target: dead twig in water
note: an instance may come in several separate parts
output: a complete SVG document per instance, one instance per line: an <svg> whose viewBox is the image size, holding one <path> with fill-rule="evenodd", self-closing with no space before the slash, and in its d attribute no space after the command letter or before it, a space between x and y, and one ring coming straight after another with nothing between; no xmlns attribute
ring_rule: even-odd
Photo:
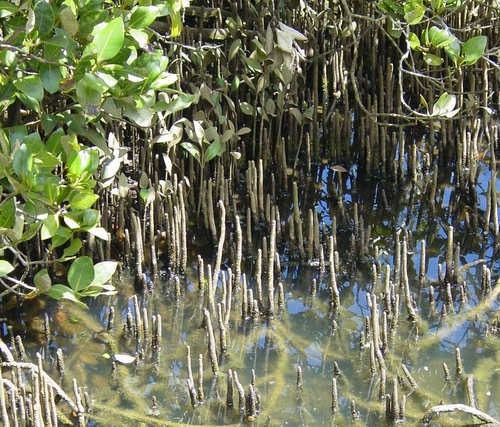
<svg viewBox="0 0 500 427"><path fill-rule="evenodd" d="M422 418L420 422L423 424L428 424L434 416L439 415L443 413L454 412L462 412L476 417L483 422L487 423L492 426L500 426L500 422L495 419L487 414L474 408L467 405L461 404L451 404L447 405L438 405L433 407L426 412Z"/></svg>

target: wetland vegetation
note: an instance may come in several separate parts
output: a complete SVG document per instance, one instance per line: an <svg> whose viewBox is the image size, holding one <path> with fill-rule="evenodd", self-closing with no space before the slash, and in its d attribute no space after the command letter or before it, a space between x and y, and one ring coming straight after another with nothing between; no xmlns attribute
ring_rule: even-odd
<svg viewBox="0 0 500 427"><path fill-rule="evenodd" d="M312 425L499 425L500 416L499 380L498 255L500 247L498 207L498 6L496 1L425 0L362 2L245 1L184 4L176 1L0 1L0 287L0 416L4 426Z"/></svg>

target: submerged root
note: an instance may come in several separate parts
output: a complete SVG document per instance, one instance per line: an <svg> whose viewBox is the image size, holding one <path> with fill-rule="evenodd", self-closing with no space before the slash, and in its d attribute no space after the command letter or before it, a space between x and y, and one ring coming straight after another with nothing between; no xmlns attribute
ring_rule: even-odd
<svg viewBox="0 0 500 427"><path fill-rule="evenodd" d="M426 412L422 418L420 422L423 424L428 424L433 417L445 413L454 413L461 412L473 416L477 418L484 423L487 423L488 425L497 427L500 426L500 422L495 419L487 414L477 409L467 405L461 404L450 404L448 405L438 405L433 407Z"/></svg>

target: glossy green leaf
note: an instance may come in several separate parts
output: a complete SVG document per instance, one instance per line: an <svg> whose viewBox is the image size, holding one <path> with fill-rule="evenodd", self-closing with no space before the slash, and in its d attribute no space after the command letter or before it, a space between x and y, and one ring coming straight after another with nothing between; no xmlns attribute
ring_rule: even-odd
<svg viewBox="0 0 500 427"><path fill-rule="evenodd" d="M99 198L98 194L83 192L79 192L71 199L69 205L72 209L81 210L87 209L93 206L94 204Z"/></svg>
<svg viewBox="0 0 500 427"><path fill-rule="evenodd" d="M82 242L80 238L77 238L73 239L69 246L65 248L63 252L63 256L61 257L60 261L64 261L77 254L80 250L82 246Z"/></svg>
<svg viewBox="0 0 500 427"><path fill-rule="evenodd" d="M127 117L133 121L136 125L143 127L150 127L152 123L153 117L152 111L148 106L144 106L140 108L127 104L122 114Z"/></svg>
<svg viewBox="0 0 500 427"><path fill-rule="evenodd" d="M12 2L6 1L0 1L0 18L4 18L9 16L18 12L18 7L14 4Z"/></svg>
<svg viewBox="0 0 500 427"><path fill-rule="evenodd" d="M391 19L388 20L387 30L390 35L394 38L398 38L400 37L402 33L401 26L399 23L397 24ZM346 30L348 30L350 36L351 32L347 27Z"/></svg>
<svg viewBox="0 0 500 427"><path fill-rule="evenodd" d="M170 36L173 38L177 37L180 33L182 29L182 20L180 10L180 1L176 0L167 0L167 3L171 5L169 15L172 23L171 32Z"/></svg>
<svg viewBox="0 0 500 427"><path fill-rule="evenodd" d="M89 308L85 304L80 301L78 295L71 289L63 285L57 284L52 286L48 292L49 296L57 300L64 299L71 301L75 303L84 308Z"/></svg>
<svg viewBox="0 0 500 427"><path fill-rule="evenodd" d="M453 62L456 66L460 57L460 53L461 47L457 39L455 39L452 43L445 47L444 49L448 56Z"/></svg>
<svg viewBox="0 0 500 427"><path fill-rule="evenodd" d="M88 229L89 234L90 233L96 237L100 238L101 240L108 241L109 237L107 231L102 227L95 227Z"/></svg>
<svg viewBox="0 0 500 427"><path fill-rule="evenodd" d="M91 86L88 81L82 79L77 83L76 90L77 99L84 111L84 113L90 116L98 116L102 97L102 91L100 91Z"/></svg>
<svg viewBox="0 0 500 427"><path fill-rule="evenodd" d="M41 231L41 240L45 240L52 237L56 234L59 227L59 214L53 214L49 215L44 219Z"/></svg>
<svg viewBox="0 0 500 427"><path fill-rule="evenodd" d="M425 53L423 54L425 62L429 65L434 66L438 66L442 64L444 60L439 56L433 54L427 53Z"/></svg>
<svg viewBox="0 0 500 427"><path fill-rule="evenodd" d="M434 104L433 109L432 115L445 118L451 118L455 116L460 110L455 108L457 101L455 95L450 95L445 92L440 97L436 103Z"/></svg>
<svg viewBox="0 0 500 427"><path fill-rule="evenodd" d="M433 26L427 30L426 38L428 43L427 43L430 47L435 48L442 48L447 46L455 41L456 37L452 35L448 28L443 29Z"/></svg>
<svg viewBox="0 0 500 427"><path fill-rule="evenodd" d="M43 88L51 94L55 93L59 91L59 85L62 79L61 74L58 67L53 65L42 64L40 67L40 77L42 81Z"/></svg>
<svg viewBox="0 0 500 427"><path fill-rule="evenodd" d="M197 147L196 147L190 142L184 142L180 144L182 145L181 146L187 151L200 163L200 153Z"/></svg>
<svg viewBox="0 0 500 427"><path fill-rule="evenodd" d="M86 288L91 284L94 279L95 275L94 269L94 265L91 259L87 256L83 256L76 259L71 265L68 272L68 282L71 288L77 293L82 290Z"/></svg>
<svg viewBox="0 0 500 427"><path fill-rule="evenodd" d="M408 7L409 10L405 11L404 18L409 25L415 25L419 23L424 18L425 14L425 10L423 6L419 5L412 5Z"/></svg>
<svg viewBox="0 0 500 427"><path fill-rule="evenodd" d="M487 36L475 36L465 42L461 50L461 54L463 61L463 65L471 65L475 64L478 60L484 53L486 48L487 42Z"/></svg>
<svg viewBox="0 0 500 427"><path fill-rule="evenodd" d="M205 163L209 162L211 160L217 156L220 153L221 149L221 145L219 141L215 139L214 143L213 141L207 150L206 149L205 158Z"/></svg>
<svg viewBox="0 0 500 427"><path fill-rule="evenodd" d="M113 276L116 270L118 263L114 261L105 261L97 264L94 267L95 276L91 286L99 286L104 284L108 282Z"/></svg>
<svg viewBox="0 0 500 427"><path fill-rule="evenodd" d="M113 183L117 173L119 170L122 161L118 158L114 157L104 163L101 170L100 178L99 182L100 188L107 188Z"/></svg>
<svg viewBox="0 0 500 427"><path fill-rule="evenodd" d="M77 152L73 152L70 156L67 163L69 173L80 181L86 179L95 172L96 172L99 164L99 154L96 148L87 148L83 150Z"/></svg>
<svg viewBox="0 0 500 427"><path fill-rule="evenodd" d="M97 62L100 63L109 60L118 54L123 45L124 39L124 24L121 17L117 17L111 21L102 29L98 31L93 41L97 46Z"/></svg>
<svg viewBox="0 0 500 427"><path fill-rule="evenodd" d="M241 40L242 39L238 38L234 40L230 47L228 54L228 62L230 62L236 55L239 51L241 47Z"/></svg>
<svg viewBox="0 0 500 427"><path fill-rule="evenodd" d="M11 273L14 269L14 268L9 262L4 260L0 260L0 277L6 276L7 275Z"/></svg>
<svg viewBox="0 0 500 427"><path fill-rule="evenodd" d="M187 108L193 104L197 100L197 96L193 94L184 94L179 96L170 102L161 101L155 104L152 111L158 112L162 111L163 115L167 116Z"/></svg>
<svg viewBox="0 0 500 427"><path fill-rule="evenodd" d="M235 76L232 81L231 84L230 89L231 87L231 92L238 90L240 84L240 80L238 76Z"/></svg>
<svg viewBox="0 0 500 427"><path fill-rule="evenodd" d="M39 36L43 37L49 34L53 30L55 22L55 17L54 12L51 6L48 2L44 1L37 1L34 6L33 11L34 11L35 21L34 30L38 31Z"/></svg>
<svg viewBox="0 0 500 427"><path fill-rule="evenodd" d="M155 20L159 13L159 9L155 6L140 6L135 9L130 18L128 25L131 28L137 29L141 29L147 27Z"/></svg>
<svg viewBox="0 0 500 427"><path fill-rule="evenodd" d="M0 206L0 228L6 228L8 229L13 227L15 223L16 207L16 202L15 197L11 197L10 199L2 201L2 203Z"/></svg>
<svg viewBox="0 0 500 427"><path fill-rule="evenodd" d="M77 34L79 38L87 38L96 26L101 23L105 21L108 16L109 11L105 10L91 10L78 17L79 30Z"/></svg>
<svg viewBox="0 0 500 427"><path fill-rule="evenodd" d="M44 91L42 80L38 76L34 75L24 76L18 79L15 79L13 83L15 87L25 95L38 101L42 101L43 97Z"/></svg>
<svg viewBox="0 0 500 427"><path fill-rule="evenodd" d="M53 204L57 201L59 192L59 180L56 176L52 178L47 180L44 185L44 191L45 195L49 200L51 204Z"/></svg>
<svg viewBox="0 0 500 427"><path fill-rule="evenodd" d="M82 213L80 212L77 211L73 212L68 212L64 214L63 218L64 222L67 226L68 227L73 230L76 230L82 227L81 223L81 219Z"/></svg>
<svg viewBox="0 0 500 427"><path fill-rule="evenodd" d="M417 51L421 49L421 46L420 41L418 37L415 33L411 32L410 32L408 37L410 44L411 49L416 50L418 50Z"/></svg>
<svg viewBox="0 0 500 427"><path fill-rule="evenodd" d="M246 102L242 102L241 104L240 102L240 108L243 114L247 115L251 115L253 116L255 112L255 108L253 106Z"/></svg>
<svg viewBox="0 0 500 427"><path fill-rule="evenodd" d="M82 227L88 230L90 228L96 227L98 225L100 217L99 211L95 209L85 209L82 216Z"/></svg>
<svg viewBox="0 0 500 427"><path fill-rule="evenodd" d="M69 228L62 225L59 225L57 232L52 238L51 243L52 241L52 248L54 249L61 246L67 242L72 236L74 231Z"/></svg>

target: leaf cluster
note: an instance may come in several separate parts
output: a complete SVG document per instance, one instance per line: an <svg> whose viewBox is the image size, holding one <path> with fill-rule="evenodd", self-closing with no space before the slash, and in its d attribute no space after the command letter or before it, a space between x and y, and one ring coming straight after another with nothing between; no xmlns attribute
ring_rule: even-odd
<svg viewBox="0 0 500 427"><path fill-rule="evenodd" d="M52 2L26 0L15 3L0 0L0 154L0 254L11 253L11 258L2 260L0 279L6 289L22 294L35 288L22 282L20 289L16 277L25 269L51 261L64 262L74 260L67 275L70 288L52 285L42 291L54 297L74 300L112 290L111 285L105 285L116 268L116 263L94 265L88 257L77 257L87 232L103 240L109 239L107 232L100 224L100 214L96 206L100 198L99 192L113 185L128 151L108 129L118 120L139 128L148 128L157 122L160 111L176 112L188 106L197 98L180 92L178 75L168 71L169 60L161 47L154 45L154 32L148 28L154 21L169 16L171 25L170 37L176 37L181 29L181 2L177 0L158 1L134 0L114 3L103 0L59 0ZM46 258L32 263L27 243L38 237L45 243ZM43 268L35 280L48 284L48 271ZM82 273L82 280L76 280L73 271ZM101 269L105 269L107 279L103 282Z"/></svg>
<svg viewBox="0 0 500 427"><path fill-rule="evenodd" d="M473 32L461 29L454 28L448 23L457 21L452 18L459 15L464 5L461 0L383 0L378 3L379 10L387 17L387 32L395 38L405 37L408 50L417 57L421 55L425 65L431 69L445 65L447 58L450 80L454 72L463 67L471 66L477 63L485 54L488 42L487 37ZM428 106L428 101L421 96L421 102L427 110L427 115L432 117L449 118L454 116L459 110L435 108L433 113L429 115ZM442 103L446 104L452 101L452 95L443 94L439 100L435 102L435 107ZM424 69L414 66L413 73L425 73ZM413 64L419 64L415 58Z"/></svg>

